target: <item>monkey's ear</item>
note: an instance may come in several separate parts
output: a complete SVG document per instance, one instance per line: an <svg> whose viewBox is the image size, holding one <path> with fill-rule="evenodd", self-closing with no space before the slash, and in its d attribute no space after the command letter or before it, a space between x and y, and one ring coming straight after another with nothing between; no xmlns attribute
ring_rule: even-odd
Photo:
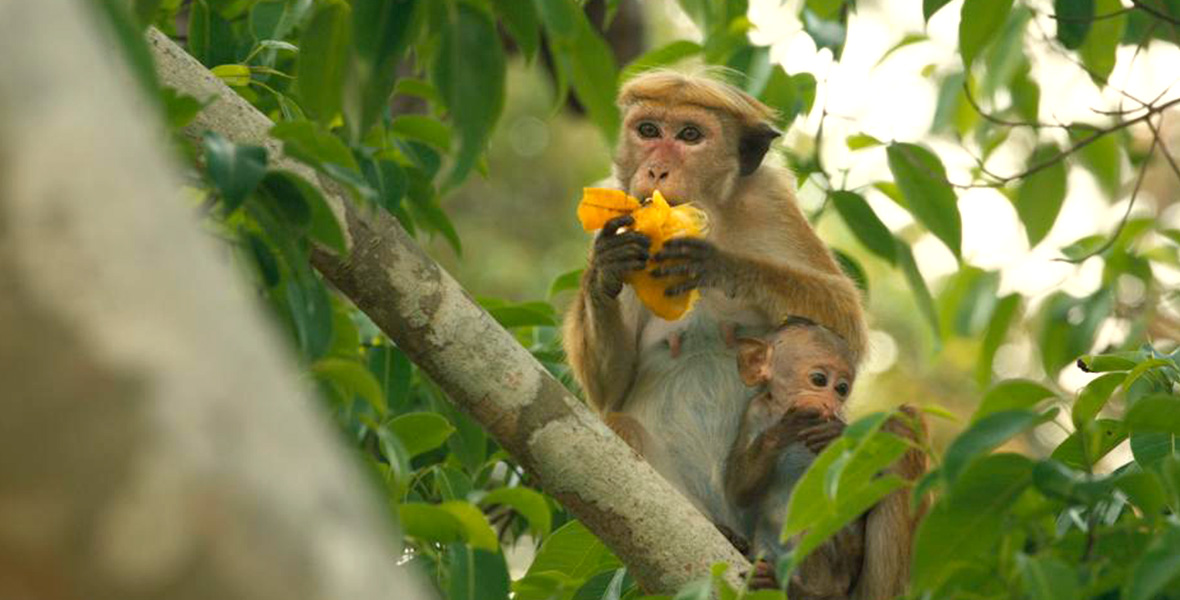
<svg viewBox="0 0 1180 600"><path fill-rule="evenodd" d="M753 386L765 383L770 380L770 361L773 350L771 345L764 340L756 338L739 338L738 343L738 355L737 359L739 373L742 380L747 386Z"/></svg>
<svg viewBox="0 0 1180 600"><path fill-rule="evenodd" d="M748 176L758 169L773 140L782 135L779 131L764 123L756 127L746 128L743 132L739 142L739 155L740 175Z"/></svg>

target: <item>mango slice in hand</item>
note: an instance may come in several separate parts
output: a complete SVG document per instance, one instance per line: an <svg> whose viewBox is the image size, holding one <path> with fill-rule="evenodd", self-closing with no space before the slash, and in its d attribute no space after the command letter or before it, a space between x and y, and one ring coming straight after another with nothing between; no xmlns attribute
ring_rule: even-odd
<svg viewBox="0 0 1180 600"><path fill-rule="evenodd" d="M602 228L609 220L622 215L632 215L634 219L631 229L650 237L652 255L659 251L667 240L677 237L701 237L707 228L707 218L704 212L690 205L671 206L658 190L648 202L642 202L618 190L599 188L584 188L583 196L576 212L584 230L593 231ZM651 260L643 271L631 273L625 281L632 286L643 304L656 316L670 321L679 319L689 311L699 296L697 289L671 298L665 295L665 289L686 280L681 276L654 278L649 273L659 265Z"/></svg>

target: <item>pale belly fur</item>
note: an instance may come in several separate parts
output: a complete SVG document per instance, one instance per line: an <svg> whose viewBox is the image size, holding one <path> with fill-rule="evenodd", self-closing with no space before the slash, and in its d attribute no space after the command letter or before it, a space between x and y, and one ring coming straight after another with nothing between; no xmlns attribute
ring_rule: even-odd
<svg viewBox="0 0 1180 600"><path fill-rule="evenodd" d="M648 462L685 495L711 520L736 532L749 530L725 501L724 484L725 463L747 405L756 390L744 386L737 369L736 350L727 346L719 322L710 316L712 311L694 310L682 321L649 323L641 342L645 347L625 412L643 423L649 435L644 450ZM673 358L665 336L674 331L680 338L679 355ZM764 334L766 327L738 327L737 335Z"/></svg>

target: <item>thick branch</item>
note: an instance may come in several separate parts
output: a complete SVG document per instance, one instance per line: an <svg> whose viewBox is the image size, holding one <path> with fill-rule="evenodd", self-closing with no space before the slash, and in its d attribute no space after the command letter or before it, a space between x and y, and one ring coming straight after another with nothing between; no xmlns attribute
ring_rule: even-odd
<svg viewBox="0 0 1180 600"><path fill-rule="evenodd" d="M317 182L346 225L353 251L350 257L338 257L317 249L312 263L365 313L447 392L453 402L480 422L548 491L593 531L627 564L634 576L647 590L668 592L705 573L713 562L729 562L743 572L750 566L697 510L675 491L559 383L416 244L392 217L362 215L335 186ZM190 95L213 100L186 133L196 137L209 128L237 142L268 145L276 166L300 171L317 181L308 169L281 155L279 147L265 135L271 122L158 31L150 31L149 39L162 81Z"/></svg>
<svg viewBox="0 0 1180 600"><path fill-rule="evenodd" d="M113 49L96 38L101 25L87 18L95 3L76 0L41 0L0 3L0 208L0 510L0 598L199 599L426 598L409 574L399 567L400 545L356 469L321 418L280 342L245 289L177 197L179 183L161 132L154 130L128 74L117 70Z"/></svg>

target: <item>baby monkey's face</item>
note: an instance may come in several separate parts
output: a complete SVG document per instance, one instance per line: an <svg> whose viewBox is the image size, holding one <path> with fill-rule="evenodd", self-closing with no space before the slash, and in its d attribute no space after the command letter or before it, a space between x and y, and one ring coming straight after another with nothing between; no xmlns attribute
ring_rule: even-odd
<svg viewBox="0 0 1180 600"><path fill-rule="evenodd" d="M851 392L855 375L842 340L829 332L815 327L790 327L771 334L767 340L757 340L758 346L749 346L748 358L738 362L748 385L765 383L770 393L769 408L774 418L780 416L793 406L797 412L823 420L841 419L843 405Z"/></svg>

